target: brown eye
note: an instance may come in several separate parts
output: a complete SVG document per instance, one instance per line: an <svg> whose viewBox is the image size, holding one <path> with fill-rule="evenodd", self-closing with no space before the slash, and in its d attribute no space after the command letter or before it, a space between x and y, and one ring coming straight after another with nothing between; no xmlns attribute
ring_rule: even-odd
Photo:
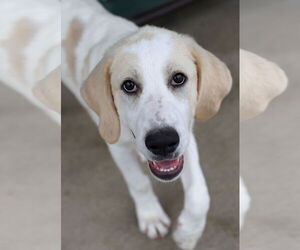
<svg viewBox="0 0 300 250"><path fill-rule="evenodd" d="M137 92L138 91L138 87L134 82L130 80L125 80L127 81L124 81L121 87L123 91L127 92L125 93L133 94Z"/></svg>
<svg viewBox="0 0 300 250"><path fill-rule="evenodd" d="M174 87L179 87L183 85L186 81L186 76L182 73L176 73L172 78L171 82L170 84Z"/></svg>

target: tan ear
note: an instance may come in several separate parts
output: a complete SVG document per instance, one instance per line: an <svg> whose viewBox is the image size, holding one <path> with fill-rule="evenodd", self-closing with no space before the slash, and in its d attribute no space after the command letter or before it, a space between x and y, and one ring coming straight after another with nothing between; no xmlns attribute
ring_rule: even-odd
<svg viewBox="0 0 300 250"><path fill-rule="evenodd" d="M198 98L196 110L195 114L195 118L199 120L207 120L214 116L218 111L220 107L221 103L224 98L229 92L231 88L232 82L231 75L226 65L217 58L213 54L199 46L195 41L188 37L192 56L194 57L197 68L198 80Z"/></svg>
<svg viewBox="0 0 300 250"><path fill-rule="evenodd" d="M287 85L287 78L284 72L275 64L250 52L244 50L240 50L240 119L244 120L252 118L264 112L271 100L280 94L284 91Z"/></svg>
<svg viewBox="0 0 300 250"><path fill-rule="evenodd" d="M57 112L57 113L61 113L61 72L60 67L57 67L57 68L50 72L46 77L41 80L33 87L32 91L34 96L46 106L51 109Z"/></svg>
<svg viewBox="0 0 300 250"><path fill-rule="evenodd" d="M118 114L114 102L110 81L110 74L109 69L112 61L106 58L96 65L96 66L90 74L88 78L83 85L81 89L81 94L83 98L87 104L91 109L97 113L100 118L99 129L100 134L105 141L112 144L117 142L119 138L120 134L120 123Z"/></svg>

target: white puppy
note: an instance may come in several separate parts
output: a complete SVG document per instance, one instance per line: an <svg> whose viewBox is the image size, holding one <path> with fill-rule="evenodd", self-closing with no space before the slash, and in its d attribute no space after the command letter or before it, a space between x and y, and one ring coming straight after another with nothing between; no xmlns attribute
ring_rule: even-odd
<svg viewBox="0 0 300 250"><path fill-rule="evenodd" d="M250 52L244 50L240 50L240 120L243 121L254 117L265 111L271 100L282 93L287 88L287 78L284 72L275 64ZM250 197L242 179L240 179L240 228L242 227L245 217L250 205Z"/></svg>
<svg viewBox="0 0 300 250"><path fill-rule="evenodd" d="M34 104L46 112L52 118L60 124L60 107L61 100L60 89L61 83L60 74L61 52L61 39L60 2L57 0L15 0L13 1L1 1L0 6L0 81L19 92Z"/></svg>
<svg viewBox="0 0 300 250"><path fill-rule="evenodd" d="M102 138L107 142L113 158L124 177L135 205L140 230L151 238L167 235L170 221L153 191L149 180L142 170L138 154L147 160L150 171L155 178L161 181L172 181L181 176L185 195L184 208L179 217L177 227L172 236L181 249L193 249L203 231L209 206L209 195L203 174L200 166L196 142L192 132L194 117L200 120L207 120L217 113L223 99L231 89L231 76L225 64L200 46L191 38L165 29L148 26L140 28L128 21L110 14L94 0L85 1L81 0L68 1L62 1L64 14L62 19L63 35L63 64L62 77L64 82L88 111L98 125Z"/></svg>

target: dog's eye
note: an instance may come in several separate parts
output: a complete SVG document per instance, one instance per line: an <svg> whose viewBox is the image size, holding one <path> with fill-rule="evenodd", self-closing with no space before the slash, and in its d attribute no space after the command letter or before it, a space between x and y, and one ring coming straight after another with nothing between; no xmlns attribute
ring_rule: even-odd
<svg viewBox="0 0 300 250"><path fill-rule="evenodd" d="M137 92L138 91L138 87L134 82L130 80L125 80L127 81L124 81L121 87L123 91L127 92L125 93L133 94Z"/></svg>
<svg viewBox="0 0 300 250"><path fill-rule="evenodd" d="M186 81L186 76L182 73L177 73L172 77L170 85L174 87L179 87L183 85Z"/></svg>

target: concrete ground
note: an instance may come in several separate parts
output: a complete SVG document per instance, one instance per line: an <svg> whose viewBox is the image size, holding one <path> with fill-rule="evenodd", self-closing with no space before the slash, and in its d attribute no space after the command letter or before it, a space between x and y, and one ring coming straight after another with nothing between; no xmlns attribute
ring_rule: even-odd
<svg viewBox="0 0 300 250"><path fill-rule="evenodd" d="M241 47L257 53L279 64L285 71L289 79L289 85L286 92L273 101L265 113L258 117L245 122L241 125L240 144L240 157L241 171L252 198L251 209L246 220L245 226L241 234L241 250L280 250L285 249L294 250L299 249L300 235L300 219L299 215L300 207L300 186L299 182L300 174L299 164L300 160L300 114L299 110L300 102L299 95L300 91L299 78L300 33L299 29L300 17L299 13L300 7L299 1L291 0L286 1L274 0L256 0L252 1L242 0L240 17L241 23Z"/></svg>
<svg viewBox="0 0 300 250"><path fill-rule="evenodd" d="M111 158L104 142L99 137L96 127L86 113L70 93L64 88L63 94L62 157L62 245L64 250L152 250L156 249L167 250L177 249L169 234L165 239L150 240L139 232L134 212L133 204L129 196L126 185ZM195 130L201 154L201 162L208 185L211 198L211 206L205 231L196 249L233 250L238 249L239 245L238 218L239 213L238 190L239 171L238 167L239 149L238 88L238 73L239 23L238 13L239 6L237 1L196 1L191 4L156 20L154 24L192 35L200 44L209 49L228 64L235 80L233 90L225 101L220 112L216 117L205 123L197 123ZM153 181L154 186L164 208L171 218L174 224L183 204L183 195L180 181L169 184L163 184Z"/></svg>
<svg viewBox="0 0 300 250"><path fill-rule="evenodd" d="M61 172L60 165L61 161L60 152L60 128L41 111L31 104L22 96L0 83L0 250L59 250L61 237L60 228L61 217L60 208L61 201L60 176Z"/></svg>

